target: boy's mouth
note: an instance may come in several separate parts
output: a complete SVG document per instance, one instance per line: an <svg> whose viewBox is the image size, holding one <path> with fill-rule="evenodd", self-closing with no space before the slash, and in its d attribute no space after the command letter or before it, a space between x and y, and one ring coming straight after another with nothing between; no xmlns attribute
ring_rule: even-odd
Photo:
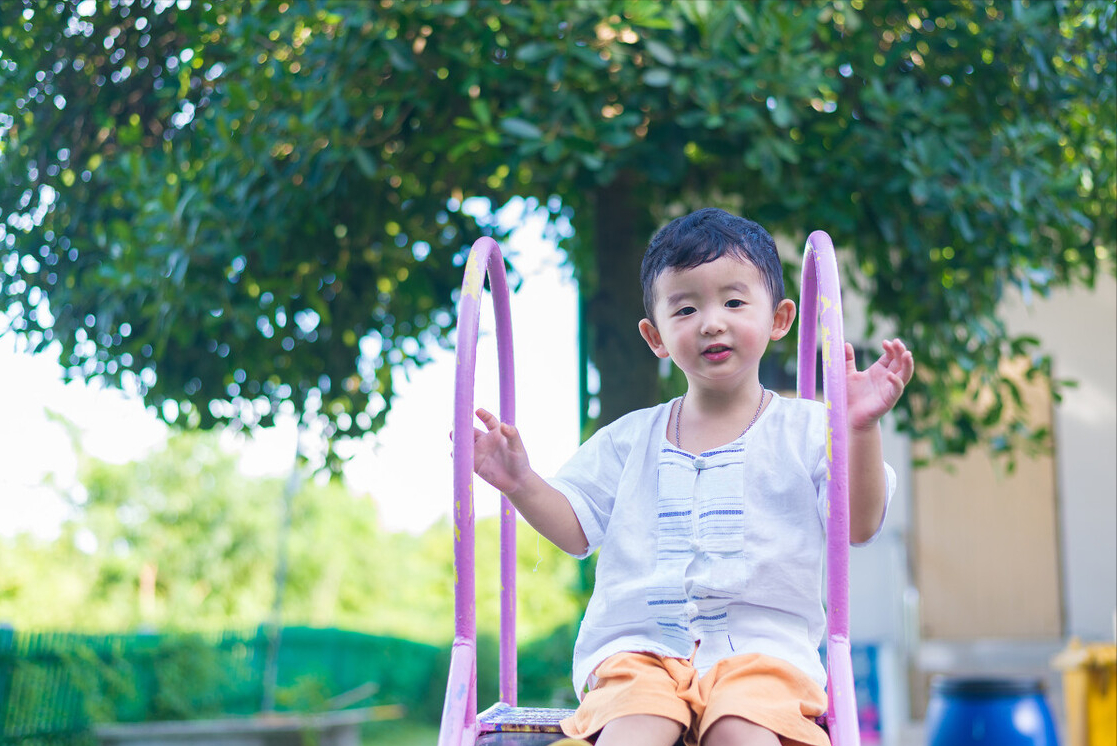
<svg viewBox="0 0 1117 746"><path fill-rule="evenodd" d="M702 354L707 360L718 361L724 359L730 355L731 348L725 345L720 344L716 344L708 347L703 350Z"/></svg>

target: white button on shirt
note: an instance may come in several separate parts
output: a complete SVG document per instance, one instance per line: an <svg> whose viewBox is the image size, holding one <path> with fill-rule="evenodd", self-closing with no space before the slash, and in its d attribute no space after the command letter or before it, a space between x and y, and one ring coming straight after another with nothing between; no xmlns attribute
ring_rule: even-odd
<svg viewBox="0 0 1117 746"><path fill-rule="evenodd" d="M671 403L631 413L593 435L550 482L569 499L589 542L588 554L600 548L595 588L582 623L574 653L574 686L579 695L594 684L593 673L602 660L618 652L651 652L670 657L694 658L700 675L726 656L757 652L787 660L824 687L826 676L817 653L826 626L822 600L826 464L825 408L821 403L775 397L747 434L728 445L694 456L677 448L665 438ZM895 488L894 474L887 468L889 497Z"/></svg>

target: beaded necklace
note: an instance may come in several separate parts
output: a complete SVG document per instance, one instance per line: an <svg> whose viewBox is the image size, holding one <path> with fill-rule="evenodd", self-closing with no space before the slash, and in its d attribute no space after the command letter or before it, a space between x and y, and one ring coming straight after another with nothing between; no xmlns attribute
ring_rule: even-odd
<svg viewBox="0 0 1117 746"><path fill-rule="evenodd" d="M680 437L680 430L681 416L685 402L686 392L681 396L675 424L675 439L676 447L681 448ZM746 434L756 422L763 407L767 393L766 389L762 388L762 393L760 402L752 419L738 437L739 438Z"/></svg>

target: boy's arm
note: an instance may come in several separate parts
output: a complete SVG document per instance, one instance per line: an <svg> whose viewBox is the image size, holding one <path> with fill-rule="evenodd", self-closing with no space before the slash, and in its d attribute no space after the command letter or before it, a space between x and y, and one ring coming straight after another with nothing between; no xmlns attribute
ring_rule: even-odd
<svg viewBox="0 0 1117 746"><path fill-rule="evenodd" d="M562 550L576 557L585 554L588 545L588 541L572 507L564 494L550 485L541 477L533 471L528 481L515 495L504 493L533 528Z"/></svg>
<svg viewBox="0 0 1117 746"><path fill-rule="evenodd" d="M486 428L487 432L474 428L474 471L486 481L506 495L531 526L563 551L576 556L584 554L588 546L587 538L566 496L550 485L530 467L525 448L516 428L508 423L501 423L497 417L482 408L475 412Z"/></svg>
<svg viewBox="0 0 1117 746"><path fill-rule="evenodd" d="M878 423L867 429L849 431L849 495L850 517L850 543L861 544L873 538L883 519L888 496L882 446L881 429Z"/></svg>
<svg viewBox="0 0 1117 746"><path fill-rule="evenodd" d="M847 344L845 350L847 374L847 407L849 434L850 539L852 543L864 543L873 537L882 519L888 496L883 454L880 418L895 406L914 371L913 356L899 339L883 341L884 352L876 362L864 371L856 371L852 345Z"/></svg>

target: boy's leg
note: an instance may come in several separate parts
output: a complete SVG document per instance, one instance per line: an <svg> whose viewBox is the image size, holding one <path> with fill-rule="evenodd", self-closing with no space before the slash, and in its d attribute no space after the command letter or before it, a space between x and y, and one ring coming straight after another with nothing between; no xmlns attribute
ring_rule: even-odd
<svg viewBox="0 0 1117 746"><path fill-rule="evenodd" d="M561 722L566 735L584 738L606 746L672 746L693 719L692 706L680 695L680 689L695 678L695 672L688 661L642 653L620 653L608 658L597 667L595 674L598 679L594 688L586 694L574 715Z"/></svg>
<svg viewBox="0 0 1117 746"><path fill-rule="evenodd" d="M654 715L630 715L617 718L609 722L601 731L596 741L596 746L631 746L636 743L645 746L674 746L683 732L683 726L675 720Z"/></svg>
<svg viewBox="0 0 1117 746"><path fill-rule="evenodd" d="M707 729L699 746L779 746L780 740L778 736L770 730L745 719L734 716L725 716L720 718Z"/></svg>
<svg viewBox="0 0 1117 746"><path fill-rule="evenodd" d="M701 746L744 743L775 744L796 744L800 746L832 746L827 734L813 719L825 711L827 702L824 690L804 673L785 661L758 654L741 654L718 662L699 682L705 707L701 713L696 712Z"/></svg>

